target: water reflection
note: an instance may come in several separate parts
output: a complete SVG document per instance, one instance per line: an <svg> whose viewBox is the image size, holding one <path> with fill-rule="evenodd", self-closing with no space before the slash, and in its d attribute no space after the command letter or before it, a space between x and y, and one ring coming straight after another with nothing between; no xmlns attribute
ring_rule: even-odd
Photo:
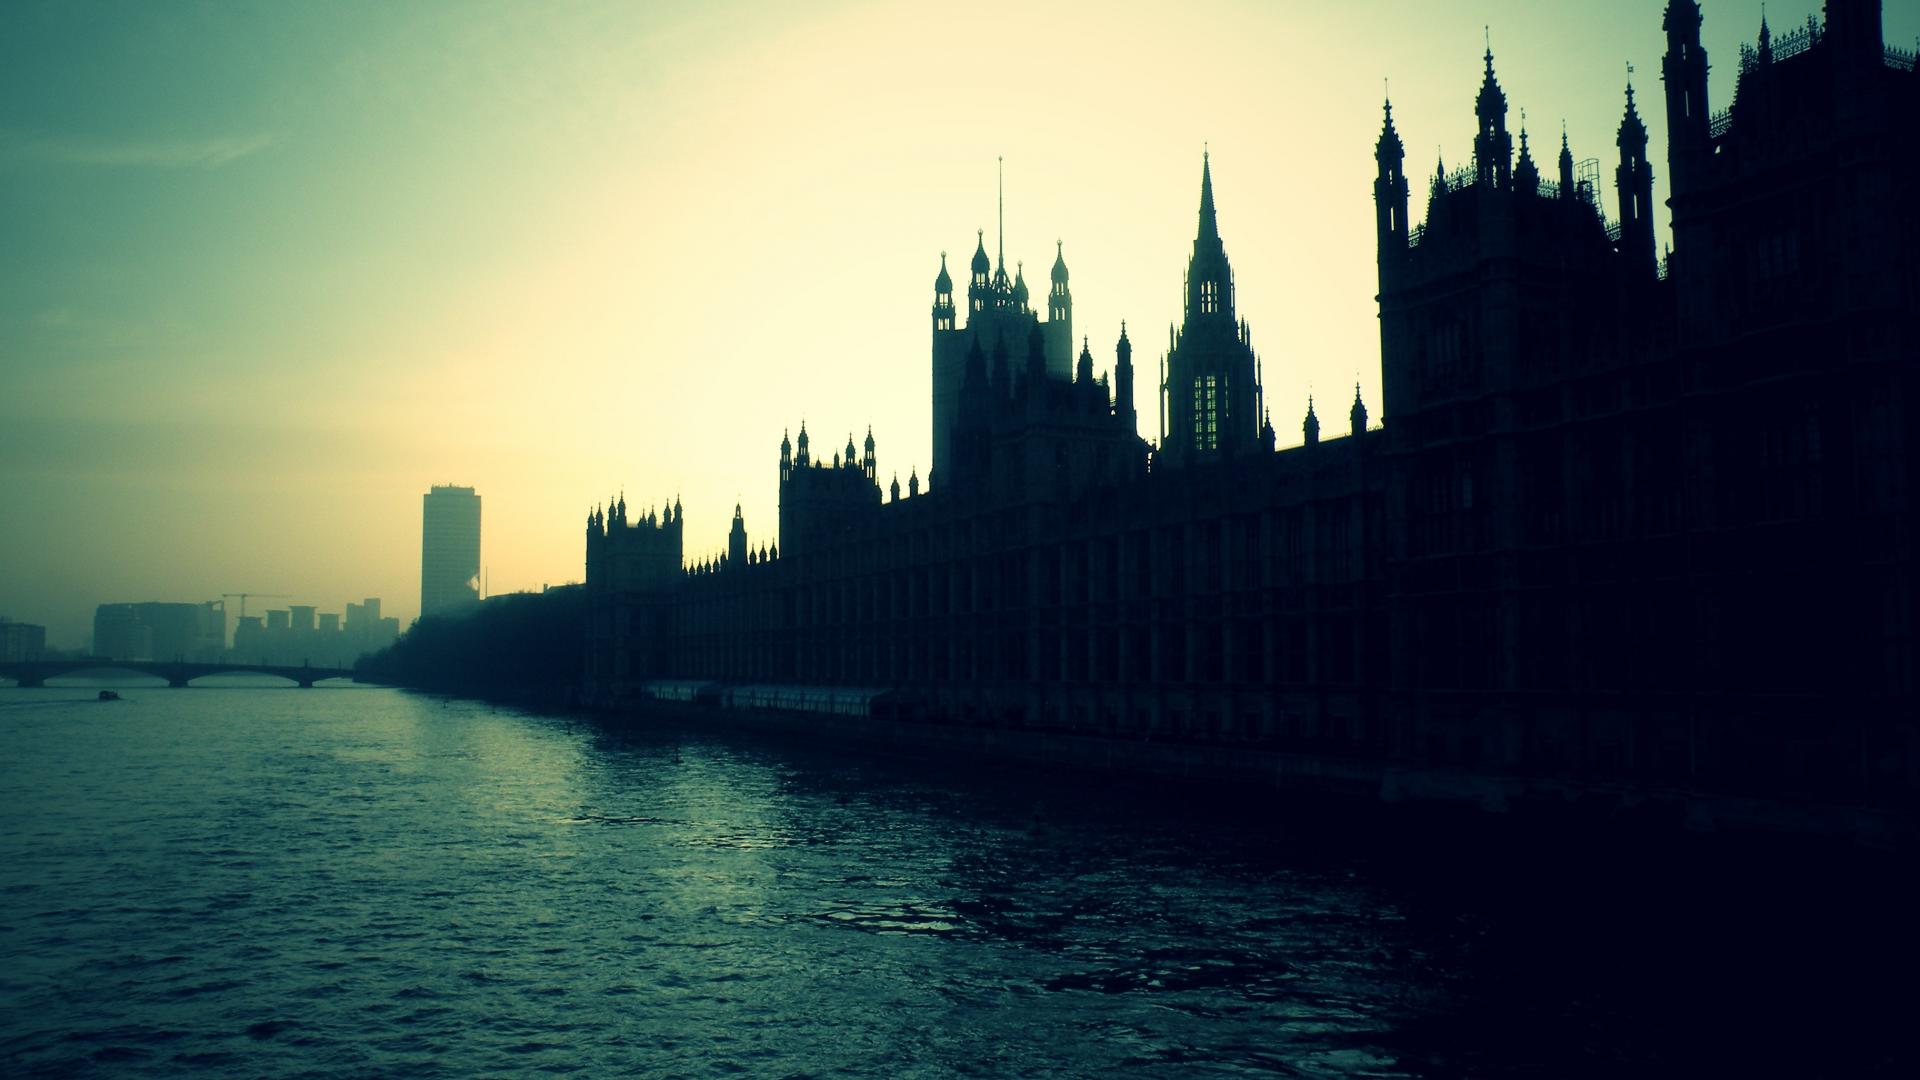
<svg viewBox="0 0 1920 1080"><path fill-rule="evenodd" d="M1363 807L1279 803L956 760L927 765L665 723L630 728L390 692L136 690L115 710L46 690L8 701L0 764L0 861L0 1060L10 1073L116 1066L154 1075L588 1072L898 1075L1100 1075L1128 1069L1380 1076L1531 1075L1771 1071L1856 1075L1906 1063L1904 973L1915 947L1895 877L1854 863L1783 867L1728 848L1566 848L1563 835L1387 819Z"/></svg>

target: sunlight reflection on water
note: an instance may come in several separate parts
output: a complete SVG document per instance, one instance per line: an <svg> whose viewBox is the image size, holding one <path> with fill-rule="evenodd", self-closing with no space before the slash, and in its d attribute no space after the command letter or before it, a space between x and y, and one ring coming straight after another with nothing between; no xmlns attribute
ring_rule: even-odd
<svg viewBox="0 0 1920 1080"><path fill-rule="evenodd" d="M1556 1059L1586 1070L1673 1052L1673 1039L1646 1041L1645 976L1630 953L1589 986L1567 972L1610 963L1573 917L1538 921L1386 871L1317 809L1263 821L1240 810L1186 812L1092 782L920 768L669 726L635 732L483 705L359 687L302 691L256 688L130 690L118 704L80 700L81 689L8 690L0 755L0 1060L8 1074L218 1075L579 1072L589 1074L1098 1075L1138 1068L1334 1076L1525 1075Z"/></svg>

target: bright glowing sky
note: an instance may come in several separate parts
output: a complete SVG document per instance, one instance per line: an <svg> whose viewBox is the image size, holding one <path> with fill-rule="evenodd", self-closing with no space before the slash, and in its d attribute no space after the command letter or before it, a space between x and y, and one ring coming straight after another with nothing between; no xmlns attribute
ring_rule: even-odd
<svg viewBox="0 0 1920 1080"><path fill-rule="evenodd" d="M371 594L407 620L418 606L421 495L431 483L473 484L485 498L483 557L494 593L580 578L585 511L614 490L640 508L680 493L688 513L689 558L720 549L737 498L756 544L773 536L778 441L802 420L828 449L874 426L883 478L928 464L930 287L943 248L961 269L981 226L993 245L995 156L1006 157L1008 260L1024 259L1038 295L1059 237L1072 271L1076 323L1105 371L1123 317L1144 363L1143 429L1157 430L1150 388L1192 238L1202 144L1211 144L1220 220L1283 444L1294 440L1310 388L1343 415L1355 377L1380 415L1371 186L1383 78L1389 78L1413 176L1468 162L1486 23L1500 79L1548 174L1564 118L1577 157L1599 157L1610 175L1628 60L1664 174L1660 0L1599 4L1385 2L1050 6L420 1L396 4L8 4L0 22L0 614L47 624L53 644L85 645L95 603L273 591L329 611ZM1737 44L1757 29L1759 0L1706 1L1715 108L1730 100ZM1910 44L1920 26L1918 5L1888 4L1887 39ZM1771 10L1777 29L1803 21L1813 0Z"/></svg>

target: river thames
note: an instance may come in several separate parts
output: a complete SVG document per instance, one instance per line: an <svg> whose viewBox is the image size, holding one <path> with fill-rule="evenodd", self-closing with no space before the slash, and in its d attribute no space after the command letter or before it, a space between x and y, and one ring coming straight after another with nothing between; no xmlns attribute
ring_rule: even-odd
<svg viewBox="0 0 1920 1080"><path fill-rule="evenodd" d="M119 702L96 702L93 688L0 689L0 1073L12 1076L452 1076L571 1073L594 1076L1615 1076L1669 1074L1910 1075L1914 931L1901 877L1850 858L1782 867L1726 844L1683 844L1643 859L1616 845L1590 862L1511 833L1458 844L1443 830L1346 806L1237 799L974 762L926 764L701 728L674 716L624 726L363 686L160 688L128 683Z"/></svg>

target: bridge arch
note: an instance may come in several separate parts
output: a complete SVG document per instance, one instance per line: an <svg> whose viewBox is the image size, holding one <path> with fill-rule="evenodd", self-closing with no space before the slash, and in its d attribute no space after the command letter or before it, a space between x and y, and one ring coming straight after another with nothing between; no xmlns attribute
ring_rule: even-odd
<svg viewBox="0 0 1920 1080"><path fill-rule="evenodd" d="M80 658L31 661L0 662L0 677L14 678L20 687L44 687L46 680L109 673L123 673L159 677L174 687L189 687L198 679L219 675L269 675L286 681L296 687L311 688L317 683L332 679L352 678L351 669L300 665L271 665L219 662L136 661Z"/></svg>

